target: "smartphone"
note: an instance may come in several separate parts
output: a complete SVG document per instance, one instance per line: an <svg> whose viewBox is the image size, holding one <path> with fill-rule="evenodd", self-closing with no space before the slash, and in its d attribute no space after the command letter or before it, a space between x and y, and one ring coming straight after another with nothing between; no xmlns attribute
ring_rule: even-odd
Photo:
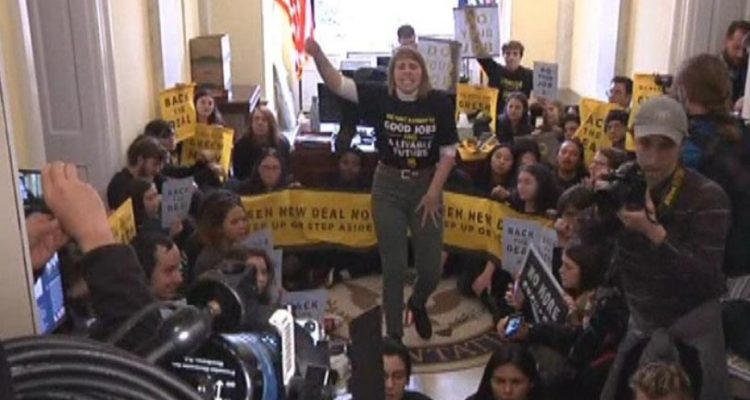
<svg viewBox="0 0 750 400"><path fill-rule="evenodd" d="M514 315L509 318L507 325L506 324L505 336L509 338L516 335L520 329L523 322L523 315Z"/></svg>

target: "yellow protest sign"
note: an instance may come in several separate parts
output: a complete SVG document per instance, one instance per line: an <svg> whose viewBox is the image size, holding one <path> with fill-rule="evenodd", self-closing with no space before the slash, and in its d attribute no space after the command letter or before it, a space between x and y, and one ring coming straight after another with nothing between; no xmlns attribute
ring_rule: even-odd
<svg viewBox="0 0 750 400"><path fill-rule="evenodd" d="M234 129L216 125L197 124L194 136L186 140L182 148L181 161L182 165L190 166L196 162L199 152L204 151L208 152L213 158L208 161L220 163L225 175L227 175L230 167L233 145Z"/></svg>
<svg viewBox="0 0 750 400"><path fill-rule="evenodd" d="M108 217L108 220L115 239L118 243L129 244L132 239L136 234L136 230L132 199L129 198Z"/></svg>
<svg viewBox="0 0 750 400"><path fill-rule="evenodd" d="M197 119L194 99L195 83L185 85L180 85L165 90L160 93L159 98L161 118L172 123L174 126L176 134L176 140L179 142L191 137L195 134Z"/></svg>
<svg viewBox="0 0 750 400"><path fill-rule="evenodd" d="M362 249L375 246L377 242L371 212L371 199L369 194L310 190L286 190L257 196L243 197L242 201L247 213L251 232L270 228L273 233L273 242L280 247L304 247L325 244ZM552 223L545 219L529 217L513 211L509 206L488 199L446 192L444 196L444 244L455 249L485 253L500 260L503 252L503 220L507 218L523 219L547 228Z"/></svg>
<svg viewBox="0 0 750 400"><path fill-rule="evenodd" d="M462 112L469 114L481 111L491 117L490 128L494 133L497 115L497 101L499 94L499 89L483 86L464 84L457 84L456 111L456 120Z"/></svg>
<svg viewBox="0 0 750 400"><path fill-rule="evenodd" d="M583 144L585 151L585 162L588 166L596 151L600 148L612 147L611 141L605 132L605 128L604 123L607 115L611 110L621 108L617 105L588 98L582 98L579 105L581 120L581 125L574 136L580 139Z"/></svg>
<svg viewBox="0 0 750 400"><path fill-rule="evenodd" d="M638 111L642 102L649 98L664 94L662 87L656 83L656 74L635 74L633 78L633 93L628 124L628 134L626 138L626 150L631 151L635 151L635 143L632 134L632 130L634 118Z"/></svg>
<svg viewBox="0 0 750 400"><path fill-rule="evenodd" d="M347 193L301 190L286 190L257 196L243 197L242 201L248 216L251 232L269 228L274 232L274 243L279 246L303 246L326 243L356 248L372 247L376 244L375 233L371 218L370 194Z"/></svg>

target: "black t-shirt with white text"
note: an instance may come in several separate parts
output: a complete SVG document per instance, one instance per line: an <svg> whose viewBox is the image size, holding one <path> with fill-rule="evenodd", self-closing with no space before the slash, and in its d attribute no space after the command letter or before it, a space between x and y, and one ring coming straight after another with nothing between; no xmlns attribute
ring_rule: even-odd
<svg viewBox="0 0 750 400"><path fill-rule="evenodd" d="M516 70L511 71L491 58L483 58L477 60L488 77L488 86L500 89L500 94L498 102L498 114L502 114L509 95L514 92L521 92L530 97L533 86L533 71L520 65Z"/></svg>
<svg viewBox="0 0 750 400"><path fill-rule="evenodd" d="M433 90L426 96L413 101L402 101L388 94L387 86L381 84L357 83L357 90L359 106L367 123L375 128L377 146L380 161L395 168L416 170L432 167L440 160L440 147L455 144L458 140L453 107L450 100L444 93Z"/></svg>

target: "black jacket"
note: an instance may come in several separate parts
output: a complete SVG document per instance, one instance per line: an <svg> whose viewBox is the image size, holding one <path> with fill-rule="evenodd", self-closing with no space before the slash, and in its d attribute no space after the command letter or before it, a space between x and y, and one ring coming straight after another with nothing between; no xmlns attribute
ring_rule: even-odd
<svg viewBox="0 0 750 400"><path fill-rule="evenodd" d="M113 332L132 315L155 300L149 289L145 275L134 252L130 246L116 244L101 247L93 250L85 255L81 261L82 266L85 273L85 280L90 290L91 296L91 302L98 321L98 329L92 335L94 339L103 339ZM126 350L133 350L139 345L155 335L161 322L160 316L155 313L146 318L117 345Z"/></svg>

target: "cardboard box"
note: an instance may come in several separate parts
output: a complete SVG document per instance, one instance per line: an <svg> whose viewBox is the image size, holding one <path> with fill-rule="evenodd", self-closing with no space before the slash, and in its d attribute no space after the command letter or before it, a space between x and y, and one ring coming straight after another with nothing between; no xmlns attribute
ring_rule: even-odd
<svg viewBox="0 0 750 400"><path fill-rule="evenodd" d="M190 40L191 77L194 82L200 86L208 86L213 89L226 90L231 90L231 55L229 43L229 38L227 34L219 34L197 37Z"/></svg>

